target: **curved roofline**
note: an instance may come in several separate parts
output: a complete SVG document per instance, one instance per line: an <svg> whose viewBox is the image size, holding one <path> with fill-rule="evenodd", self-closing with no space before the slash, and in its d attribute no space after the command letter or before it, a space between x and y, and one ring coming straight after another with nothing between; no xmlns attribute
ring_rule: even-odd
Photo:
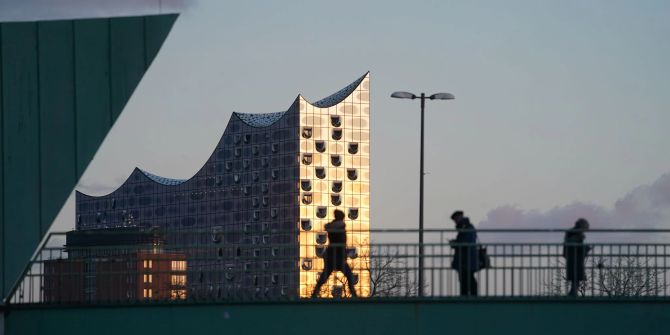
<svg viewBox="0 0 670 335"><path fill-rule="evenodd" d="M176 186L186 182L192 179L197 173L187 179L178 179L168 178L156 175L142 169L135 167L127 178L117 187L112 191L102 195L91 195L75 189L75 192L87 197L94 198L98 198L110 196L116 192L127 183L133 175L138 171L146 180L162 186ZM160 179L176 182L173 184L160 182Z"/></svg>
<svg viewBox="0 0 670 335"><path fill-rule="evenodd" d="M271 126L281 120L286 114L288 111L287 109L286 111L270 113L245 113L233 112L233 116L234 115L241 121L247 125L254 128L265 128ZM259 117L268 116L271 114L273 115L280 115L276 119L272 120L271 123L261 125L257 124L253 124L248 121L250 120L246 120L240 115L247 115Z"/></svg>
<svg viewBox="0 0 670 335"><path fill-rule="evenodd" d="M365 78L369 77L371 71L367 71L364 75L360 77L356 80L342 89L332 94L313 103L306 99L302 94L298 96L307 103L314 107L321 108L329 108L334 106L342 102L354 92L361 84Z"/></svg>

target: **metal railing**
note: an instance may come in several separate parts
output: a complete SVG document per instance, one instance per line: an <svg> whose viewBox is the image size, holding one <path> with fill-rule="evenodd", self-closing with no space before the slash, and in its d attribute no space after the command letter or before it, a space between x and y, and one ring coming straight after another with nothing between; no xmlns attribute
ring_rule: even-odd
<svg viewBox="0 0 670 335"><path fill-rule="evenodd" d="M357 299L415 298L423 289L423 298L527 297L544 298L568 296L572 285L577 298L609 297L662 298L670 297L670 242L670 230L595 230L587 232L587 242L583 244L562 243L564 230L496 230L478 230L480 244L451 242L457 233L453 230L427 230L424 246L424 288L418 287L419 245L412 240L416 230L371 230L371 240L345 247L347 261L353 270ZM104 245L65 245L66 233L50 233L9 295L7 304L96 304L229 302L303 300L311 295L328 254L324 240L301 246L296 242L273 243L271 239L247 239L248 243L230 243L209 231L193 231L190 243L180 243L167 233L158 238L127 238L127 233L110 233ZM318 296L336 300L353 299L345 276L336 270ZM250 232L234 232L242 238ZM117 235L123 244L112 243ZM489 262L483 262L482 248Z"/></svg>

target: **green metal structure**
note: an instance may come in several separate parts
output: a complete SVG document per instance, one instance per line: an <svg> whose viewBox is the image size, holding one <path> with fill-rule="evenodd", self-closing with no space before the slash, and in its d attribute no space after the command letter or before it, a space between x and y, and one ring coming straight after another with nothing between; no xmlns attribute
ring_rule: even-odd
<svg viewBox="0 0 670 335"><path fill-rule="evenodd" d="M4 297L18 278L35 249L127 102L161 47L177 17L177 14L122 18L0 23L0 275L0 289Z"/></svg>

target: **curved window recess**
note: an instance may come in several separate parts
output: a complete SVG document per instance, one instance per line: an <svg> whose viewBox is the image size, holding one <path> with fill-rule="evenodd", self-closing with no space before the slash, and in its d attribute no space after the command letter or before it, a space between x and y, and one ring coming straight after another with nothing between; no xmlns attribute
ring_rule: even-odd
<svg viewBox="0 0 670 335"><path fill-rule="evenodd" d="M306 231L310 231L312 228L312 224L310 219L301 219L300 222L300 226L302 230Z"/></svg>
<svg viewBox="0 0 670 335"><path fill-rule="evenodd" d="M243 138L244 139L244 143L248 143L251 142L251 134L245 134Z"/></svg>
<svg viewBox="0 0 670 335"><path fill-rule="evenodd" d="M254 171L253 173L252 171L252 175L253 181L258 181L260 176L258 171Z"/></svg>
<svg viewBox="0 0 670 335"><path fill-rule="evenodd" d="M302 162L304 165L308 165L312 164L313 159L312 158L312 154L303 154Z"/></svg>
<svg viewBox="0 0 670 335"><path fill-rule="evenodd" d="M303 127L302 132L302 136L303 138L308 139L312 137L312 128L310 127Z"/></svg>
<svg viewBox="0 0 670 335"><path fill-rule="evenodd" d="M315 141L315 148L318 152L322 153L326 151L326 145L325 141Z"/></svg>
<svg viewBox="0 0 670 335"><path fill-rule="evenodd" d="M116 207L116 200L114 197L111 201L111 209L115 209Z"/></svg>
<svg viewBox="0 0 670 335"><path fill-rule="evenodd" d="M220 259L222 259L224 254L223 249L224 248L218 248L217 257Z"/></svg>
<svg viewBox="0 0 670 335"><path fill-rule="evenodd" d="M243 167L244 169L248 169L250 166L251 165L249 160L248 159L244 159L246 160L243 160Z"/></svg>
<svg viewBox="0 0 670 335"><path fill-rule="evenodd" d="M259 155L260 151L258 146L254 146L253 145L252 150L253 155Z"/></svg>
<svg viewBox="0 0 670 335"><path fill-rule="evenodd" d="M325 253L326 247L323 245L317 245L315 248L315 252L318 258L323 258Z"/></svg>
<svg viewBox="0 0 670 335"><path fill-rule="evenodd" d="M263 269L267 269L266 270L270 268L270 262L268 261L264 261L263 264Z"/></svg>
<svg viewBox="0 0 670 335"><path fill-rule="evenodd" d="M278 217L278 209L276 208L272 208L271 211L271 218L275 219L276 218Z"/></svg>
<svg viewBox="0 0 670 335"><path fill-rule="evenodd" d="M242 152L241 148L235 148L234 151L234 156L236 157L240 157Z"/></svg>
<svg viewBox="0 0 670 335"><path fill-rule="evenodd" d="M269 202L269 197L265 196L262 199L262 205L264 206L268 206Z"/></svg>
<svg viewBox="0 0 670 335"><path fill-rule="evenodd" d="M243 231L246 232L250 232L251 230L251 225L249 224L245 224L243 228Z"/></svg>
<svg viewBox="0 0 670 335"><path fill-rule="evenodd" d="M333 192L338 193L342 191L343 183L342 181L334 181L332 182L332 186L331 188Z"/></svg>
<svg viewBox="0 0 670 335"><path fill-rule="evenodd" d="M357 248L353 247L351 248L346 248L347 257L352 259L356 259L358 257L358 253Z"/></svg>
<svg viewBox="0 0 670 335"><path fill-rule="evenodd" d="M312 193L308 192L307 193L303 193L302 198L302 203L307 205L312 203L313 198Z"/></svg>
<svg viewBox="0 0 670 335"><path fill-rule="evenodd" d="M101 223L103 221L104 215L102 212L97 212L96 215L96 221L97 223Z"/></svg>
<svg viewBox="0 0 670 335"><path fill-rule="evenodd" d="M279 143L273 143L271 149L273 153L275 153L279 152Z"/></svg>
<svg viewBox="0 0 670 335"><path fill-rule="evenodd" d="M311 270L312 268L312 259L303 259L301 263L301 268L304 270Z"/></svg>
<svg viewBox="0 0 670 335"><path fill-rule="evenodd" d="M349 208L348 213L348 217L352 220L353 220L357 219L359 215L359 211L358 208Z"/></svg>
<svg viewBox="0 0 670 335"><path fill-rule="evenodd" d="M356 180L358 177L357 170L355 169L347 169L347 175L348 179L352 180Z"/></svg>
<svg viewBox="0 0 670 335"><path fill-rule="evenodd" d="M265 157L263 159L262 157L261 163L262 167L267 167L269 164L269 159Z"/></svg>
<svg viewBox="0 0 670 335"><path fill-rule="evenodd" d="M236 249L236 257L241 257L241 249L242 248L238 247Z"/></svg>
<svg viewBox="0 0 670 335"><path fill-rule="evenodd" d="M261 187L262 193L268 193L269 191L269 185L267 183L263 183Z"/></svg>
<svg viewBox="0 0 670 335"><path fill-rule="evenodd" d="M311 182L311 180L301 180L300 186L301 184L301 189L304 191L311 191L312 187Z"/></svg>
<svg viewBox="0 0 670 335"><path fill-rule="evenodd" d="M257 236L253 236L252 239L252 244L255 245L259 244L259 237Z"/></svg>
<svg viewBox="0 0 670 335"><path fill-rule="evenodd" d="M343 130L341 129L333 129L331 135L332 139L336 140L340 140L342 138Z"/></svg>
<svg viewBox="0 0 670 335"><path fill-rule="evenodd" d="M236 134L235 136L234 134L234 142L235 144L239 144L241 141L242 136L240 134Z"/></svg>
<svg viewBox="0 0 670 335"><path fill-rule="evenodd" d="M331 201L334 206L338 206L341 205L342 201L342 197L338 194L331 194Z"/></svg>
<svg viewBox="0 0 670 335"><path fill-rule="evenodd" d="M320 245L322 245L326 243L327 239L327 233L323 232L319 232L317 235L316 239L316 243Z"/></svg>
<svg viewBox="0 0 670 335"><path fill-rule="evenodd" d="M277 285L279 282L279 275L277 274L272 274L271 280L272 284Z"/></svg>
<svg viewBox="0 0 670 335"><path fill-rule="evenodd" d="M275 257L279 256L280 252L279 253L279 248L272 248L272 250L271 254L274 258Z"/></svg>
<svg viewBox="0 0 670 335"><path fill-rule="evenodd" d="M279 178L279 172L280 174L279 170L275 169L274 171L273 169L271 175L273 180L275 180Z"/></svg>
<svg viewBox="0 0 670 335"><path fill-rule="evenodd" d="M199 282L202 283L204 279L204 274L205 273L201 272L199 274Z"/></svg>
<svg viewBox="0 0 670 335"><path fill-rule="evenodd" d="M229 161L225 163L225 169L228 171L232 170L232 162Z"/></svg>
<svg viewBox="0 0 670 335"><path fill-rule="evenodd" d="M352 273L352 281L354 282L351 282L355 285L359 283L359 275L356 273Z"/></svg>
<svg viewBox="0 0 670 335"><path fill-rule="evenodd" d="M358 143L353 142L348 144L348 151L350 154L354 154L358 153L359 146Z"/></svg>
<svg viewBox="0 0 670 335"><path fill-rule="evenodd" d="M263 235L262 239L262 243L265 244L269 244L270 242L270 236L266 235Z"/></svg>
<svg viewBox="0 0 670 335"><path fill-rule="evenodd" d="M260 257L260 250L258 249L254 249L253 254L253 255L255 258Z"/></svg>
<svg viewBox="0 0 670 335"><path fill-rule="evenodd" d="M263 231L268 231L269 229L269 224L267 223L263 223L262 228Z"/></svg>
<svg viewBox="0 0 670 335"><path fill-rule="evenodd" d="M221 186L223 183L223 177L221 176L216 176L215 183L217 186Z"/></svg>
<svg viewBox="0 0 670 335"><path fill-rule="evenodd" d="M342 164L342 160L340 155L331 155L331 164L334 166L338 167Z"/></svg>
<svg viewBox="0 0 670 335"><path fill-rule="evenodd" d="M318 206L316 212L316 216L319 218L325 218L327 215L327 207L323 206Z"/></svg>
<svg viewBox="0 0 670 335"><path fill-rule="evenodd" d="M245 271L249 271L251 268L251 264L249 263L245 263L244 265L244 269Z"/></svg>
<svg viewBox="0 0 670 335"><path fill-rule="evenodd" d="M253 214L253 220L257 221L258 220L260 219L260 215L259 211L254 211Z"/></svg>
<svg viewBox="0 0 670 335"><path fill-rule="evenodd" d="M260 203L259 199L256 197L255 196L252 200L252 206L255 208L259 207Z"/></svg>
<svg viewBox="0 0 670 335"><path fill-rule="evenodd" d="M244 186L243 190L244 194L245 195L249 195L251 192L251 186Z"/></svg>
<svg viewBox="0 0 670 335"><path fill-rule="evenodd" d="M336 115L332 115L331 118L331 123L333 127L340 127L342 124L342 120L341 116Z"/></svg>
<svg viewBox="0 0 670 335"><path fill-rule="evenodd" d="M213 227L212 226L211 238L213 243L218 244L223 240L223 227L217 226Z"/></svg>
<svg viewBox="0 0 670 335"><path fill-rule="evenodd" d="M326 172L324 167L316 167L315 169L315 173L316 177L320 179L324 179L326 176Z"/></svg>

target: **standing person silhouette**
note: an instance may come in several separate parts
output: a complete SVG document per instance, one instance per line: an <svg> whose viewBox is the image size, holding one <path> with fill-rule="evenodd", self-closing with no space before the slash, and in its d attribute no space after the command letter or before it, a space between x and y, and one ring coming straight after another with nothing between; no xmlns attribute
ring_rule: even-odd
<svg viewBox="0 0 670 335"><path fill-rule="evenodd" d="M566 260L566 279L570 282L571 286L569 293L569 296L576 297L581 282L585 280L585 259L591 248L583 245L585 238L584 232L589 229L589 224L586 219L580 218L576 222L573 228L565 232L563 255Z"/></svg>
<svg viewBox="0 0 670 335"><path fill-rule="evenodd" d="M460 296L477 296L478 287L477 282L474 276L475 272L479 270L479 261L478 252L476 244L477 240L477 234L475 228L470 222L469 218L464 215L463 211L454 211L450 218L454 221L458 233L456 239L450 241L450 245L454 250L454 254L451 267L457 271L459 275L460 291Z"/></svg>
<svg viewBox="0 0 670 335"><path fill-rule="evenodd" d="M345 215L343 211L339 210L334 210L334 220L324 226L328 235L329 244L325 252L324 263L324 269L319 278L312 294L312 298L319 296L322 285L326 283L333 270L342 271L346 277L348 286L353 298L357 296L354 284L353 273L346 261L346 226L344 222Z"/></svg>

